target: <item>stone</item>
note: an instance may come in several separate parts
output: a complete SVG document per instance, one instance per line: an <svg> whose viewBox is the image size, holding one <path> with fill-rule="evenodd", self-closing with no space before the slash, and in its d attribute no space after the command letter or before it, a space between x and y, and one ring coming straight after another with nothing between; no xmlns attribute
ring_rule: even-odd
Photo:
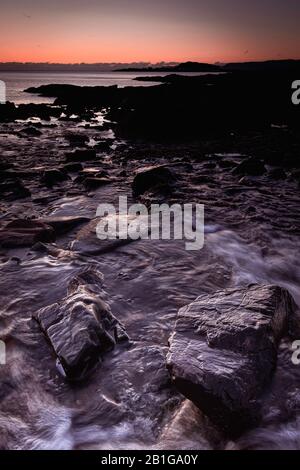
<svg viewBox="0 0 300 470"><path fill-rule="evenodd" d="M63 182L71 178L64 172L60 170L56 169L48 169L50 170L45 170L41 178L41 182L45 184L46 186L51 187L56 184Z"/></svg>
<svg viewBox="0 0 300 470"><path fill-rule="evenodd" d="M243 161L236 166L233 171L234 174L245 175L255 176L259 176L263 175L266 171L263 161L253 157L251 157Z"/></svg>
<svg viewBox="0 0 300 470"><path fill-rule="evenodd" d="M93 190L98 188L102 186L110 183L110 179L109 178L101 177L88 177L84 179L83 183L86 189L89 190Z"/></svg>
<svg viewBox="0 0 300 470"><path fill-rule="evenodd" d="M66 156L66 161L67 163L72 162L80 162L91 161L96 159L96 151L92 149L76 149L75 151L67 153Z"/></svg>
<svg viewBox="0 0 300 470"><path fill-rule="evenodd" d="M138 170L134 177L132 185L133 193L136 197L144 193L151 188L169 185L174 182L175 178L174 174L168 167L161 165L157 165L144 168Z"/></svg>
<svg viewBox="0 0 300 470"><path fill-rule="evenodd" d="M42 222L36 220L24 219L16 219L5 226L0 232L0 246L3 248L13 248L26 247L31 246L38 242L51 242L55 241L55 233L52 227Z"/></svg>
<svg viewBox="0 0 300 470"><path fill-rule="evenodd" d="M192 401L216 424L228 435L238 435L248 427L257 424L260 414L258 398L270 381L276 365L278 342L287 330L289 318L294 310L294 303L286 289L272 285L251 285L247 287L231 288L200 296L195 301L179 310L174 331L169 341L170 345L167 362L174 384L182 394Z"/></svg>
<svg viewBox="0 0 300 470"><path fill-rule="evenodd" d="M115 318L104 299L105 295L102 288L103 276L93 267L89 267L73 278L69 284L66 297L58 302L41 309L33 315L39 324L51 345L62 369L67 378L71 380L81 380L91 373L101 361L103 355L113 349L117 344L128 340L128 336L120 322Z"/></svg>
<svg viewBox="0 0 300 470"><path fill-rule="evenodd" d="M35 127L31 126L32 127L26 127L20 130L21 134L25 134L29 136L36 137L38 137L42 135L42 132L40 131Z"/></svg>
<svg viewBox="0 0 300 470"><path fill-rule="evenodd" d="M62 171L69 173L73 173L80 172L83 168L81 163L68 163L64 165L63 164Z"/></svg>
<svg viewBox="0 0 300 470"><path fill-rule="evenodd" d="M270 178L274 179L275 180L285 179L286 178L286 174L284 170L281 168L272 168L274 169L270 170L268 174Z"/></svg>
<svg viewBox="0 0 300 470"><path fill-rule="evenodd" d="M26 198L31 196L31 194L30 190L23 185L22 181L21 181L17 179L10 179L0 183L0 195L5 199L11 201Z"/></svg>
<svg viewBox="0 0 300 470"><path fill-rule="evenodd" d="M71 146L85 146L89 140L89 136L82 134L74 134L70 133L65 136L68 141L69 141Z"/></svg>
<svg viewBox="0 0 300 470"><path fill-rule="evenodd" d="M90 218L82 216L50 216L39 219L39 221L47 225L51 226L54 230L56 235L61 235L66 233L81 225L90 221Z"/></svg>

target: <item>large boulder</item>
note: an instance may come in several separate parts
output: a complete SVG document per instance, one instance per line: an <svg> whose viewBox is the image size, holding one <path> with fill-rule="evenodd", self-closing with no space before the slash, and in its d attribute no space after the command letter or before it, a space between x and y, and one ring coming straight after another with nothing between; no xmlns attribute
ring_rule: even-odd
<svg viewBox="0 0 300 470"><path fill-rule="evenodd" d="M59 366L67 377L72 380L80 380L86 377L101 360L102 355L112 349L118 343L129 340L123 327L112 314L108 305L105 301L102 286L103 276L94 268L89 268L80 273L70 282L66 297L60 301L39 310L34 316L50 343L57 358Z"/></svg>
<svg viewBox="0 0 300 470"><path fill-rule="evenodd" d="M293 300L285 289L272 285L252 285L247 287L233 288L202 295L193 302L179 311L174 331L169 341L170 346L167 361L174 383L182 394L194 402L197 406L229 435L238 434L259 420L259 396L269 382L276 365L278 342L286 330L289 316L293 312L294 306Z"/></svg>
<svg viewBox="0 0 300 470"><path fill-rule="evenodd" d="M133 180L132 186L133 194L136 196L143 194L148 190L154 188L160 188L162 189L166 187L169 189L170 185L174 182L175 176L173 172L167 167L163 165L157 165L140 169L136 173Z"/></svg>

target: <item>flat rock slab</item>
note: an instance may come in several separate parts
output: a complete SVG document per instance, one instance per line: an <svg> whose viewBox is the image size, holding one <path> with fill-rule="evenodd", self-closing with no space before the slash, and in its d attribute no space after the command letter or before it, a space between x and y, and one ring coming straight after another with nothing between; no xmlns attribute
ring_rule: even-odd
<svg viewBox="0 0 300 470"><path fill-rule="evenodd" d="M128 337L123 327L113 315L108 305L103 298L102 282L103 276L92 267L75 276L70 283L66 297L60 301L41 309L33 316L37 321L50 343L58 359L58 364L68 379L75 380L83 380L101 360L103 354L114 348L117 343L128 340Z"/></svg>
<svg viewBox="0 0 300 470"><path fill-rule="evenodd" d="M23 219L17 219L8 223L4 228L0 230L0 247L5 248L13 248L28 247L33 245L38 242L51 242L55 241L55 231L51 226L43 222L37 220Z"/></svg>
<svg viewBox="0 0 300 470"><path fill-rule="evenodd" d="M227 434L236 435L259 420L259 396L269 382L276 366L278 342L287 329L288 319L294 309L294 303L287 290L273 285L252 285L247 287L226 289L210 294L202 295L193 302L179 311L174 331L169 341L170 346L167 358L167 364L174 382L180 392L192 401L216 424L220 426Z"/></svg>
<svg viewBox="0 0 300 470"><path fill-rule="evenodd" d="M47 217L44 217L38 221L50 226L54 229L56 235L61 235L66 233L81 225L89 222L90 218L82 216L51 216Z"/></svg>

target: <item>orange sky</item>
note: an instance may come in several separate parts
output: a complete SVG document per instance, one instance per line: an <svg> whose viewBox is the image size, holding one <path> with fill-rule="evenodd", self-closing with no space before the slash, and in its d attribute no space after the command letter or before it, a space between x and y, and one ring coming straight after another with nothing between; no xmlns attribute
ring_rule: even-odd
<svg viewBox="0 0 300 470"><path fill-rule="evenodd" d="M184 0L154 0L150 1L136 0L54 0L50 3L45 0L1 0L0 35L0 61L59 62L63 63L86 62L123 62L144 61L148 62L196 60L205 62L276 59L283 58L299 58L300 28L300 2L292 0L254 0L247 2L240 0Z"/></svg>

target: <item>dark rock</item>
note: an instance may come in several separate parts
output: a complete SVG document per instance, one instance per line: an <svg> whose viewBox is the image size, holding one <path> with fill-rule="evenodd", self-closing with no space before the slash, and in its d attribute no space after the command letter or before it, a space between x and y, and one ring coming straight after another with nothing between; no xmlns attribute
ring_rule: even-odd
<svg viewBox="0 0 300 470"><path fill-rule="evenodd" d="M173 172L167 167L162 165L157 166L152 166L143 168L137 172L134 178L132 185L133 193L135 196L139 196L151 188L154 188L162 186L168 186L175 181L175 177Z"/></svg>
<svg viewBox="0 0 300 470"><path fill-rule="evenodd" d="M69 141L71 146L85 146L89 140L89 137L86 135L78 133L79 134L68 134L65 136L68 141Z"/></svg>
<svg viewBox="0 0 300 470"><path fill-rule="evenodd" d="M266 170L263 161L253 157L251 157L247 159L238 164L238 165L233 171L234 174L243 175L260 176L264 174Z"/></svg>
<svg viewBox="0 0 300 470"><path fill-rule="evenodd" d="M45 184L46 186L51 187L56 184L63 182L71 178L64 172L60 170L56 169L52 169L50 170L45 170L41 178L41 182Z"/></svg>
<svg viewBox="0 0 300 470"><path fill-rule="evenodd" d="M36 127L30 126L32 127L26 127L22 129L21 130L21 134L25 134L29 136L38 137L43 134L41 133L43 132L39 131Z"/></svg>
<svg viewBox="0 0 300 470"><path fill-rule="evenodd" d="M276 364L278 342L288 327L288 319L294 309L294 304L289 294L285 289L271 285L252 285L247 287L229 289L203 295L179 311L174 332L170 339L170 346L167 361L173 380L179 391L193 402L229 435L238 434L259 420L259 397L271 378Z"/></svg>
<svg viewBox="0 0 300 470"><path fill-rule="evenodd" d="M281 168L275 168L271 170L270 170L268 174L270 178L277 180L281 179L285 179L286 178L286 174L284 170Z"/></svg>
<svg viewBox="0 0 300 470"><path fill-rule="evenodd" d="M111 150L110 148L111 142L112 141L105 140L103 141L97 142L95 146L93 147L96 149L100 152L107 152Z"/></svg>
<svg viewBox="0 0 300 470"><path fill-rule="evenodd" d="M84 185L87 190L93 190L98 188L109 183L110 183L110 179L103 177L88 177L83 181Z"/></svg>
<svg viewBox="0 0 300 470"><path fill-rule="evenodd" d="M221 159L218 163L219 167L227 169L225 168L231 168L235 166L237 164L234 162L229 160Z"/></svg>
<svg viewBox="0 0 300 470"><path fill-rule="evenodd" d="M11 201L26 198L31 196L31 193L29 189L25 187L21 181L17 179L11 179L4 182L0 183L0 195L5 199Z"/></svg>
<svg viewBox="0 0 300 470"><path fill-rule="evenodd" d="M102 275L94 269L90 268L78 275L69 283L67 296L60 301L39 310L34 316L50 343L64 372L69 379L80 380L86 377L101 360L102 355L114 348L116 344L128 339L123 327L112 314L110 308L104 300L104 293L102 289Z"/></svg>
<svg viewBox="0 0 300 470"><path fill-rule="evenodd" d="M51 242L55 241L55 233L52 227L42 222L36 220L22 219L17 219L7 224L0 232L0 246L4 248L9 248L26 247L31 246L38 242Z"/></svg>
<svg viewBox="0 0 300 470"><path fill-rule="evenodd" d="M90 161L96 159L96 151L92 149L76 149L75 151L67 153L66 156L66 162L81 162Z"/></svg>
<svg viewBox="0 0 300 470"><path fill-rule="evenodd" d="M66 233L71 230L85 223L87 223L91 220L87 217L79 216L59 216L57 217L53 216L45 217L39 220L39 221L53 228L57 236Z"/></svg>
<svg viewBox="0 0 300 470"><path fill-rule="evenodd" d="M83 168L81 163L67 163L62 167L62 171L69 173L78 172L82 170L82 168Z"/></svg>

